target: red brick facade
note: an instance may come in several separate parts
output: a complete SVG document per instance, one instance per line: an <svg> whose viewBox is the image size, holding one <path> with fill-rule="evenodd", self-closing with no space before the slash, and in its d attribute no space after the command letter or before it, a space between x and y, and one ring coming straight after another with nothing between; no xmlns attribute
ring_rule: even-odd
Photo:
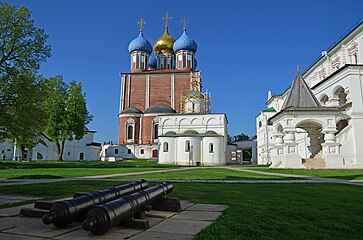
<svg viewBox="0 0 363 240"><path fill-rule="evenodd" d="M165 105L172 108L178 113L182 107L180 107L181 101L180 97L187 95L191 88L191 71L189 70L184 71L167 69L169 70L150 70L137 73L128 73L122 74L123 78L122 79L121 112L126 109L131 108L138 108L143 114L147 108L156 105ZM135 135L133 144L151 144L154 142L152 137L153 129L153 121L156 115L152 116L146 116L142 117L142 142L139 143L140 119L135 117L131 117L135 122ZM126 139L126 122L131 116L127 114L120 114L119 119L119 144L131 143Z"/></svg>

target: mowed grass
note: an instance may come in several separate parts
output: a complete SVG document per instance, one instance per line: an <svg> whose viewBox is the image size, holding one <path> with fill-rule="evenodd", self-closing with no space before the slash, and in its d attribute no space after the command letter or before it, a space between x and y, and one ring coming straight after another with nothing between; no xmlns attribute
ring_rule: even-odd
<svg viewBox="0 0 363 240"><path fill-rule="evenodd" d="M288 174L294 174L299 175L310 176L326 178L333 178L349 180L363 180L363 169L308 169L272 169L265 166L263 167L253 166L250 166L246 167L240 167L243 169L247 169L265 172L279 173Z"/></svg>
<svg viewBox="0 0 363 240"><path fill-rule="evenodd" d="M253 184L175 183L172 196L198 203L226 204L230 206L218 220L198 235L196 239L299 239L362 239L363 233L362 223L363 219L363 188L355 186L329 183L309 184ZM67 182L0 187L0 194L10 193L39 196L49 199L69 197L76 191L96 191L103 188L115 186L122 183L102 181L70 181Z"/></svg>
<svg viewBox="0 0 363 240"><path fill-rule="evenodd" d="M155 160L144 160L136 159L134 160L124 160L115 162L87 161L62 162L54 161L19 162L15 161L0 161L0 179L25 178L61 178L70 177L89 176L109 174L125 173L156 170L165 169L178 168L178 166L172 165L158 165Z"/></svg>
<svg viewBox="0 0 363 240"><path fill-rule="evenodd" d="M130 176L119 176L114 178L127 179L139 179L141 178L149 180L276 180L295 179L293 178L263 175L252 173L238 171L220 168L194 168L196 169L171 172L159 173L138 175Z"/></svg>

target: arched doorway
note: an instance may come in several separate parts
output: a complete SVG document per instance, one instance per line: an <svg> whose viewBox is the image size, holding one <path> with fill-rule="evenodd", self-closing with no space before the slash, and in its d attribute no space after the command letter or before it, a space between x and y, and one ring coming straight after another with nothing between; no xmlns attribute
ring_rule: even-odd
<svg viewBox="0 0 363 240"><path fill-rule="evenodd" d="M298 134L300 134L301 145L302 144L303 144L302 148L307 148L308 152L307 154L306 154L308 158L312 158L320 156L322 153L322 144L324 140L324 135L322 132L322 127L319 123L313 122L305 122L295 126L299 129Z"/></svg>

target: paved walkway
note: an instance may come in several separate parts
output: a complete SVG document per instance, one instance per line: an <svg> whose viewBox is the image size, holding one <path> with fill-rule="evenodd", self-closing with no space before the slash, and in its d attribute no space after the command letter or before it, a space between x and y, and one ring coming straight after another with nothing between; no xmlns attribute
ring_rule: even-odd
<svg viewBox="0 0 363 240"><path fill-rule="evenodd" d="M333 183L349 184L350 185L363 186L363 181L359 180L348 180L333 178L323 178L311 176L299 175L292 174L276 173L259 171L246 169L243 169L235 167L228 166L224 166L223 168L237 171L253 173L257 174L275 176L286 177L301 178L309 180L311 180L311 182ZM290 180L285 180L288 181Z"/></svg>
<svg viewBox="0 0 363 240"><path fill-rule="evenodd" d="M144 220L136 219L135 221L143 222L148 221L150 226L147 230L133 227L120 226L116 226L105 234L100 236L97 236L83 230L79 221L71 224L65 228L56 228L52 225L44 225L40 218L32 218L20 216L19 213L21 208L32 208L33 204L26 205L10 208L0 209L0 239L5 240L18 240L22 239L37 240L45 239L60 240L66 240L70 239L85 240L120 240L124 239L135 240L141 240L145 239L152 240L168 240L172 239L177 240L191 240L201 231L213 223L223 212L229 206L225 205L205 204L196 204L186 201L181 201L181 212L172 212L152 210L145 213L146 217Z"/></svg>

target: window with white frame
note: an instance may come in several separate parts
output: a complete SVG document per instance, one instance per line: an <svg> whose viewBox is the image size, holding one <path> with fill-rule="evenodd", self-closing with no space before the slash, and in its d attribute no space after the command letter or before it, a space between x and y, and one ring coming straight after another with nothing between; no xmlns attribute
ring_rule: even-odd
<svg viewBox="0 0 363 240"><path fill-rule="evenodd" d="M185 142L185 152L190 152L190 141L189 140Z"/></svg>
<svg viewBox="0 0 363 240"><path fill-rule="evenodd" d="M214 145L215 144L211 143L209 145L209 153L213 153L214 151Z"/></svg>
<svg viewBox="0 0 363 240"><path fill-rule="evenodd" d="M163 145L163 152L168 152L169 148L169 146L168 142L164 142Z"/></svg>
<svg viewBox="0 0 363 240"><path fill-rule="evenodd" d="M128 125L127 128L127 140L131 140L134 139L133 134L134 136L134 130L133 125Z"/></svg>

